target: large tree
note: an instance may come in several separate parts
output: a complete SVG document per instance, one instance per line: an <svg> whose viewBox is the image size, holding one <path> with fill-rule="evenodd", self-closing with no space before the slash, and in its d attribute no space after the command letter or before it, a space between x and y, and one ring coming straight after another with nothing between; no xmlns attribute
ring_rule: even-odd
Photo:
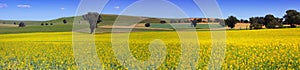
<svg viewBox="0 0 300 70"><path fill-rule="evenodd" d="M240 21L234 16L230 16L225 20L225 24L232 29L234 28L236 23Z"/></svg>
<svg viewBox="0 0 300 70"><path fill-rule="evenodd" d="M262 29L263 24L265 23L264 18L265 17L251 17L250 20L251 25L250 26L250 31L252 28L257 29Z"/></svg>
<svg viewBox="0 0 300 70"><path fill-rule="evenodd" d="M285 18L285 22L289 24L290 24L291 28L295 28L297 26L294 24L300 24L300 13L298 11L294 10L287 10L285 16L282 18Z"/></svg>
<svg viewBox="0 0 300 70"><path fill-rule="evenodd" d="M97 12L87 12L89 13L82 16L84 20L87 20L89 22L90 26L90 32L91 34L94 33L95 27L96 29L98 19L100 14Z"/></svg>
<svg viewBox="0 0 300 70"><path fill-rule="evenodd" d="M282 25L279 18L275 18L274 15L270 14L266 15L264 19L265 23L263 24L267 27L265 28L271 28L282 27Z"/></svg>
<svg viewBox="0 0 300 70"><path fill-rule="evenodd" d="M240 23L244 23L244 19L240 19Z"/></svg>
<svg viewBox="0 0 300 70"><path fill-rule="evenodd" d="M249 23L249 21L248 20L244 20L244 23Z"/></svg>

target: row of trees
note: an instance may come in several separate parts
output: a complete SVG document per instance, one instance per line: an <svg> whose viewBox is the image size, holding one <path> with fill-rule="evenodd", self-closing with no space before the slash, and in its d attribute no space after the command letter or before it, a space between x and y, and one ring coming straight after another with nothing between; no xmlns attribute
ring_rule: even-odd
<svg viewBox="0 0 300 70"><path fill-rule="evenodd" d="M235 25L237 22L246 23L251 23L250 28L251 29L262 29L262 26L265 26L267 28L282 28L283 26L283 24L289 24L291 28L295 28L296 26L296 24L300 24L300 13L298 11L294 10L288 10L287 9L286 14L283 18L276 18L274 15L270 14L267 15L263 17L252 17L248 19L251 21L245 20L239 20L234 16L230 16L226 19L223 21L225 21L225 25L226 25L231 28L231 29L235 27Z"/></svg>

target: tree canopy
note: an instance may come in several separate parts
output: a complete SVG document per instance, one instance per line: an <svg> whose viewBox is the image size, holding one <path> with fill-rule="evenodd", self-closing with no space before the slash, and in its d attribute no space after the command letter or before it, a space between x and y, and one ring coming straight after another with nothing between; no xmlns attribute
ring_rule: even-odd
<svg viewBox="0 0 300 70"><path fill-rule="evenodd" d="M300 24L300 13L298 11L294 10L287 10L285 16L283 18L285 19L285 23L286 23L290 24L291 28L295 28L297 26L294 24Z"/></svg>
<svg viewBox="0 0 300 70"><path fill-rule="evenodd" d="M236 23L240 21L234 16L230 16L225 20L225 24L232 29L234 28Z"/></svg>
<svg viewBox="0 0 300 70"><path fill-rule="evenodd" d="M282 27L283 26L282 23L281 23L279 18L275 18L274 15L270 14L266 15L264 19L265 23L263 24L267 27L265 28L271 28Z"/></svg>

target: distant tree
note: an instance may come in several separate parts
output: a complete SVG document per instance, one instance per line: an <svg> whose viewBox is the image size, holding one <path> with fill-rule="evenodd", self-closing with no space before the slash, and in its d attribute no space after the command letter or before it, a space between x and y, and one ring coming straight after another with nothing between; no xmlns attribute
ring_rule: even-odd
<svg viewBox="0 0 300 70"><path fill-rule="evenodd" d="M87 20L89 22L90 26L90 32L91 34L95 32L95 28L97 27L97 22L99 18L99 15L101 15L97 12L88 12L88 13L82 16L84 20Z"/></svg>
<svg viewBox="0 0 300 70"><path fill-rule="evenodd" d="M282 23L281 23L279 18L275 18L272 14L269 14L265 16L264 21L265 19L265 24L263 24L267 27L265 28L276 28L277 27L281 28L283 26Z"/></svg>
<svg viewBox="0 0 300 70"><path fill-rule="evenodd" d="M244 20L244 23L249 23L249 21L248 20Z"/></svg>
<svg viewBox="0 0 300 70"><path fill-rule="evenodd" d="M203 22L201 18L198 18L197 21L199 22Z"/></svg>
<svg viewBox="0 0 300 70"><path fill-rule="evenodd" d="M283 20L285 19L281 18L275 18L280 22L278 23L283 23Z"/></svg>
<svg viewBox="0 0 300 70"><path fill-rule="evenodd" d="M160 23L163 24L168 23L166 21L162 20L161 19Z"/></svg>
<svg viewBox="0 0 300 70"><path fill-rule="evenodd" d="M236 26L235 25L238 21L238 19L234 16L230 16L225 20L225 24L232 29Z"/></svg>
<svg viewBox="0 0 300 70"><path fill-rule="evenodd" d="M63 22L65 24L67 24L67 20L64 19Z"/></svg>
<svg viewBox="0 0 300 70"><path fill-rule="evenodd" d="M265 21L264 26L265 24L266 28L275 28L276 24L276 22L275 24L273 20L275 20L275 17L273 15L269 14L267 15L266 15L264 19Z"/></svg>
<svg viewBox="0 0 300 70"><path fill-rule="evenodd" d="M150 23L146 23L145 26L146 27L150 27Z"/></svg>
<svg viewBox="0 0 300 70"><path fill-rule="evenodd" d="M292 28L295 28L297 26L294 24L300 24L300 13L298 11L294 10L288 10L287 9L286 14L283 18L284 18L286 23L290 24L291 29Z"/></svg>
<svg viewBox="0 0 300 70"><path fill-rule="evenodd" d="M263 24L265 23L264 18L265 17L252 17L248 20L250 20L250 30L255 29L262 29Z"/></svg>
<svg viewBox="0 0 300 70"><path fill-rule="evenodd" d="M244 20L242 19L241 18L240 23L244 23Z"/></svg>
<svg viewBox="0 0 300 70"><path fill-rule="evenodd" d="M26 26L24 22L20 22L19 27L25 27Z"/></svg>
<svg viewBox="0 0 300 70"><path fill-rule="evenodd" d="M191 23L192 27L196 27L198 22L196 18L195 18L192 20L191 21L192 25Z"/></svg>

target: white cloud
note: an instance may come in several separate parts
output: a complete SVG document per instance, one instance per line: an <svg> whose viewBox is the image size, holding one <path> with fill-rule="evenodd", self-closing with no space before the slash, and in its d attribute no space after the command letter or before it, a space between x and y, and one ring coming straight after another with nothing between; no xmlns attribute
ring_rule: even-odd
<svg viewBox="0 0 300 70"><path fill-rule="evenodd" d="M115 9L119 9L121 7L117 6L116 5Z"/></svg>
<svg viewBox="0 0 300 70"><path fill-rule="evenodd" d="M17 5L17 7L22 8L31 8L31 5L23 4L19 4L21 5Z"/></svg>
<svg viewBox="0 0 300 70"><path fill-rule="evenodd" d="M60 8L61 10L65 10L65 8Z"/></svg>
<svg viewBox="0 0 300 70"><path fill-rule="evenodd" d="M0 3L0 8L4 8L8 7L8 5L3 3Z"/></svg>

